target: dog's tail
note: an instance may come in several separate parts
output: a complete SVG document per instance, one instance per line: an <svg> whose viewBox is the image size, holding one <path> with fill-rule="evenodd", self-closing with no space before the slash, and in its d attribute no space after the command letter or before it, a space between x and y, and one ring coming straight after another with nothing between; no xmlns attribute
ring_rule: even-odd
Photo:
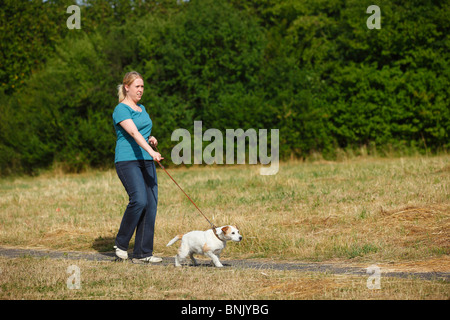
<svg viewBox="0 0 450 320"><path fill-rule="evenodd" d="M167 246L167 247L172 245L173 244L177 241L181 239L183 235L181 234L182 235L178 235L175 237L170 241L169 242L166 246Z"/></svg>

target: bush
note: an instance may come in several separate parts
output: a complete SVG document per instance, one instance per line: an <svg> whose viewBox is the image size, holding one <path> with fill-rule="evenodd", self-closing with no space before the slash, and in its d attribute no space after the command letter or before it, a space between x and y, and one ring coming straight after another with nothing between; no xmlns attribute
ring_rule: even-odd
<svg viewBox="0 0 450 320"><path fill-rule="evenodd" d="M153 2L121 0L88 0L82 7L83 29L69 33L66 29L60 38L37 31L36 39L26 38L33 45L20 47L21 35L12 31L2 43L3 61L0 74L2 80L0 114L0 171L2 175L20 172L33 173L36 169L50 167L54 162L63 163L66 170L77 172L89 167L111 167L113 163L115 138L110 115L117 103L116 88L126 71L136 70L143 74L145 82L144 104L154 123L153 134L159 138L160 149L170 165L170 150L177 142L171 142L171 133L179 127L193 131L194 120L202 120L204 129L280 129L280 157L307 157L312 153L321 153L326 160L336 158L338 149L351 150L367 146L369 153L395 149L404 152L436 152L449 149L450 113L448 106L450 82L447 3L428 1L381 1L381 29L369 30L366 26L368 1L351 0L342 5L341 1L253 1L192 1L178 5L172 0ZM65 2L50 1L18 10L12 5L1 9L2 18L12 14L26 21L34 17L28 9L48 11L48 16L57 16ZM16 70L21 64L27 70L16 89ZM37 67L34 60L46 60ZM14 56L16 46L20 54Z"/></svg>

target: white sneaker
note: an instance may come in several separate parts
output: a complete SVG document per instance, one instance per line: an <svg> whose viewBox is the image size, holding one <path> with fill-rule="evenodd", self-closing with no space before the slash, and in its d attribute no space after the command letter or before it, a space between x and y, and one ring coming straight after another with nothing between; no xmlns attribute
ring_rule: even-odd
<svg viewBox="0 0 450 320"><path fill-rule="evenodd" d="M127 251L123 250L122 250L116 246L114 246L116 256L121 259L126 260L128 259L128 255Z"/></svg>
<svg viewBox="0 0 450 320"><path fill-rule="evenodd" d="M154 256L151 256L143 258L139 259L135 259L141 262L147 263L151 262L152 263L157 263L162 262L162 258L161 258Z"/></svg>

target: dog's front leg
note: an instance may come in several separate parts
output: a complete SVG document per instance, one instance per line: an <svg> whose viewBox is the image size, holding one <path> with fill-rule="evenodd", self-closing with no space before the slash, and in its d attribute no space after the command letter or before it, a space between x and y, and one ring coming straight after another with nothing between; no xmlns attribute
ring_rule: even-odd
<svg viewBox="0 0 450 320"><path fill-rule="evenodd" d="M212 261L216 267L223 267L223 266L219 259L213 252L209 251L205 253L206 255L212 259Z"/></svg>

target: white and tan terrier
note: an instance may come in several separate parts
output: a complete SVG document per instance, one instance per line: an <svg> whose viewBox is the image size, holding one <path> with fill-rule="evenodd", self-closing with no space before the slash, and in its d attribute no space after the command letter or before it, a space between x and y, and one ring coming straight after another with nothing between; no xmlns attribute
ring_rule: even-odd
<svg viewBox="0 0 450 320"><path fill-rule="evenodd" d="M215 233L213 229L209 229L205 231L192 231L183 235L184 234L178 235L171 240L166 246L169 246L181 239L181 244L178 253L175 257L175 266L180 267L183 260L189 255L194 265L198 265L193 255L196 254L201 254L210 257L216 267L223 267L223 266L219 259L220 254L225 247L227 241L241 242L242 238L237 227L229 225L221 227L215 228Z"/></svg>

